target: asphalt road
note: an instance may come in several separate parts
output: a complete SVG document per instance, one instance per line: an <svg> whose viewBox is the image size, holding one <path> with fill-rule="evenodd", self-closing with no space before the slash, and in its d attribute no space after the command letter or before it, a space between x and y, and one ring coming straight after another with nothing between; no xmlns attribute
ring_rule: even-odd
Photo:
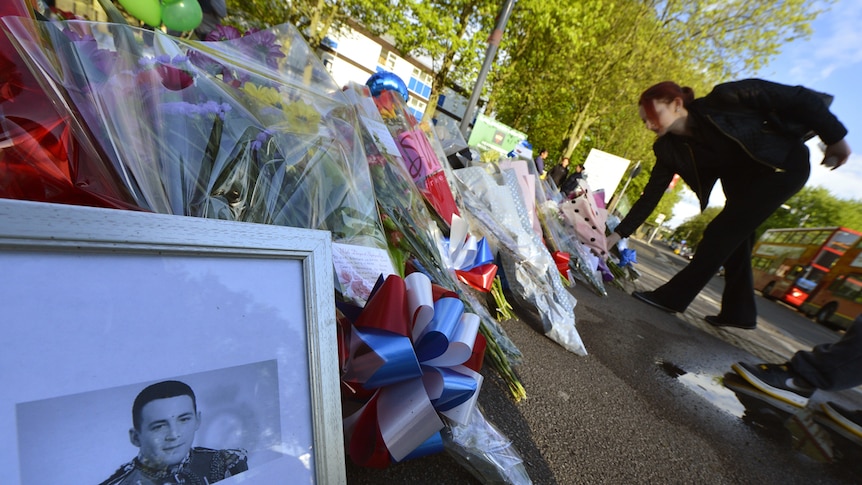
<svg viewBox="0 0 862 485"><path fill-rule="evenodd" d="M635 300L628 293L637 289L652 289L687 262L660 246L633 242L642 276L623 291L609 286L607 297L599 296L583 283L574 287L576 326L590 355L577 357L540 333L528 312L522 311L519 319L503 322L503 328L525 356L517 371L529 397L515 404L494 371L484 370L485 382L478 400L485 416L506 436L522 458L529 477L536 484L627 483L791 484L858 483L862 472L862 446L821 426L812 426L821 448L812 447L811 435L790 432L798 419L758 400L734 393L723 385L725 378L731 380L730 365L736 361L781 362L803 347L840 338L839 334L818 325L786 306L760 299L757 330L713 329L701 317L716 313L723 279L717 277L683 315L669 315ZM364 469L348 464L348 484L481 484L447 452L392 465L384 470ZM812 404L831 399L862 410L862 398L857 390L815 394Z"/></svg>

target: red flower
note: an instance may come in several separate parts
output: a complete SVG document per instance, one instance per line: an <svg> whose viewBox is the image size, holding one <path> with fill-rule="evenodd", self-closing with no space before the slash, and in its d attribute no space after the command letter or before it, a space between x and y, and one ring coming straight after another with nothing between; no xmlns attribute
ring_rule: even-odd
<svg viewBox="0 0 862 485"><path fill-rule="evenodd" d="M173 91L179 91L188 87L193 83L193 77L188 72L169 65L159 64L155 68L160 75L164 87Z"/></svg>
<svg viewBox="0 0 862 485"><path fill-rule="evenodd" d="M0 104L14 100L20 94L23 89L23 82L21 74L17 69L17 65L0 52Z"/></svg>

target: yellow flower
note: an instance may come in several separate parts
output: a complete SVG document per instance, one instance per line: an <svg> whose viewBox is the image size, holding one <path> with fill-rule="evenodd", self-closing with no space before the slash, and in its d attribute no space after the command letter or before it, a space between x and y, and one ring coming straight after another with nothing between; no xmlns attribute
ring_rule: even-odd
<svg viewBox="0 0 862 485"><path fill-rule="evenodd" d="M300 100L286 104L282 107L286 123L291 132L309 134L314 134L318 132L318 128L321 118L320 113L311 105Z"/></svg>
<svg viewBox="0 0 862 485"><path fill-rule="evenodd" d="M252 98L264 104L276 106L281 100L279 93L275 88L257 85L253 83L248 82L243 85L242 90Z"/></svg>

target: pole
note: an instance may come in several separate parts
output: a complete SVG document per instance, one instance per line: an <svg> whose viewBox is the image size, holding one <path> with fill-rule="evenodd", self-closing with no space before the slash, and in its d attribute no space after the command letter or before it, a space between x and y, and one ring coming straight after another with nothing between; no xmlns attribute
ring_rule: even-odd
<svg viewBox="0 0 862 485"><path fill-rule="evenodd" d="M509 17L514 7L515 0L506 0L497 16L495 28L488 39L488 45L483 65L478 76L466 109L463 115L460 125L460 130L466 139L469 127L486 79L492 65L506 25Z"/></svg>
<svg viewBox="0 0 862 485"><path fill-rule="evenodd" d="M610 205L607 210L608 214L612 214L618 204L620 198L624 195L625 191L633 178L639 174L640 170L641 162L638 160L635 166L629 173L624 185L616 197L612 200Z"/></svg>

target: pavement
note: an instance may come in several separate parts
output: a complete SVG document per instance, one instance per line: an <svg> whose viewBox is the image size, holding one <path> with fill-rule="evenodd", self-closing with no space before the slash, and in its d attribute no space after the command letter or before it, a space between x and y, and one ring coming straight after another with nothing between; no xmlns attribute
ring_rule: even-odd
<svg viewBox="0 0 862 485"><path fill-rule="evenodd" d="M703 322L702 316L716 312L721 288L708 287L684 314L670 315L631 298L631 290L652 289L685 261L656 247L633 241L639 256L641 277L621 290L610 285L604 298L581 282L570 290L578 301L575 308L576 326L589 355L575 356L542 334L530 313L520 309L518 318L500 324L523 355L523 361L516 369L528 398L514 403L496 372L483 368L485 380L478 401L484 415L507 439L523 460L525 470L533 484L651 483L768 484L857 484L862 473L862 445L823 426L812 425L799 431L810 411L794 413L724 387L736 377L729 367L735 362L781 362L805 345L777 325L761 321L756 330L716 329ZM349 484L456 484L507 483L478 480L449 451L396 464L382 470L360 468L347 462L347 475ZM862 395L856 390L839 393L816 393L812 401L833 400L862 409Z"/></svg>

